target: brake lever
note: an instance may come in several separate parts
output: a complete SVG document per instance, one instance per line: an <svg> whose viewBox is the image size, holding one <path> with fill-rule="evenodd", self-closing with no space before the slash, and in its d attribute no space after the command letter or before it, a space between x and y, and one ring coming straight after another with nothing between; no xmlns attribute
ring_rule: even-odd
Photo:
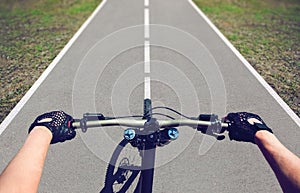
<svg viewBox="0 0 300 193"><path fill-rule="evenodd" d="M214 137L218 140L222 140L225 139L225 136L220 133L224 133L226 130L226 128L222 128L222 122L218 117L218 115L212 114L200 114L198 118L198 120L205 121L210 121L211 123L211 125L209 126L205 126L199 125L197 128L197 130L204 134L209 135Z"/></svg>
<svg viewBox="0 0 300 193"><path fill-rule="evenodd" d="M84 115L83 113L83 118L77 121L81 122L80 123L80 127L83 133L85 133L87 130L87 121L103 120L105 120L106 119L104 115L100 113L85 113Z"/></svg>

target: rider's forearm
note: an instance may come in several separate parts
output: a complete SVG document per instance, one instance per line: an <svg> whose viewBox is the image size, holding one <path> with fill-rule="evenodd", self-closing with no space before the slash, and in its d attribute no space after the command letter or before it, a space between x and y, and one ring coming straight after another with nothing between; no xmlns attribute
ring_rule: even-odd
<svg viewBox="0 0 300 193"><path fill-rule="evenodd" d="M259 147L268 162L273 170L284 192L300 192L300 159L290 151L283 145L281 143L273 134L267 131L258 131L255 136L255 142Z"/></svg>
<svg viewBox="0 0 300 193"><path fill-rule="evenodd" d="M38 126L31 131L26 140L23 146L14 158L0 176L0 193L26 192L29 193L33 192L37 192L39 183L48 149L52 138L52 133L47 128L42 126Z"/></svg>

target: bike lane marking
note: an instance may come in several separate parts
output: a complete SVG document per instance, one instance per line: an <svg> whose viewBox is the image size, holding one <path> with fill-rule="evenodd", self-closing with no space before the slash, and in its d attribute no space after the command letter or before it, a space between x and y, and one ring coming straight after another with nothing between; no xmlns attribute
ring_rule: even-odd
<svg viewBox="0 0 300 193"><path fill-rule="evenodd" d="M144 60L145 64L144 68L145 66L144 71L146 73L150 73L150 42L147 40L146 39L144 46Z"/></svg>
<svg viewBox="0 0 300 193"><path fill-rule="evenodd" d="M149 4L149 0L145 0L144 3L144 36L145 40L144 45L144 71L145 75L144 86L144 99L151 99L151 87L150 82L151 84L150 71L150 39L149 41L150 35L150 21Z"/></svg>
<svg viewBox="0 0 300 193"><path fill-rule="evenodd" d="M150 28L149 30L150 26L149 27L150 22L149 13L149 9L147 8L145 8L144 13L144 33L145 39L148 39L150 36Z"/></svg>
<svg viewBox="0 0 300 193"><path fill-rule="evenodd" d="M229 48L239 59L251 73L258 81L268 92L278 103L291 118L300 128L300 119L295 113L283 100L274 90L262 77L249 63L241 54L232 44L220 31L211 21L198 7L192 0L188 0L188 1L194 9L208 24L223 41Z"/></svg>
<svg viewBox="0 0 300 193"><path fill-rule="evenodd" d="M150 84L151 80L149 76L146 76L144 81L145 87L145 99L151 99L151 91L150 87L151 85Z"/></svg>
<svg viewBox="0 0 300 193"><path fill-rule="evenodd" d="M56 57L46 69L38 79L31 87L17 104L12 110L6 117L0 125L0 135L1 135L12 121L18 114L24 106L48 76L64 56L67 53L74 43L95 17L104 6L106 4L107 0L102 0L101 2L95 10L84 23L75 34L69 41L67 44Z"/></svg>

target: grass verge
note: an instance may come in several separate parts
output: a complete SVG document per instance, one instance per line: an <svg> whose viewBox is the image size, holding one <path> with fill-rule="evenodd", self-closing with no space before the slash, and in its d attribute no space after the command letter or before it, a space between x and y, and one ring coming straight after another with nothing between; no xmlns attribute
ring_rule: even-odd
<svg viewBox="0 0 300 193"><path fill-rule="evenodd" d="M0 3L0 90L0 123L43 72L82 24L102 0L10 0L1 0Z"/></svg>
<svg viewBox="0 0 300 193"><path fill-rule="evenodd" d="M266 1L257 0L193 0L200 8L212 21L220 30L233 44L249 62L275 90L299 117L300 115L300 13L300 0L264 0Z"/></svg>

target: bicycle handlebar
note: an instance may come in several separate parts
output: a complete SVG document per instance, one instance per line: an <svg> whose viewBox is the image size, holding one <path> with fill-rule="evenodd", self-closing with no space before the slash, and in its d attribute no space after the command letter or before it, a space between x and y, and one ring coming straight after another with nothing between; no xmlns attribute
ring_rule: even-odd
<svg viewBox="0 0 300 193"><path fill-rule="evenodd" d="M99 120L95 120L87 121L85 123L87 128L90 127L95 127L114 126L122 126L140 128L144 127L144 126L147 121L147 120L126 119L122 118L120 119ZM211 126L214 122L197 120L185 119L176 119L174 120L157 120L158 123L160 128L172 127L187 126L193 127L202 126ZM81 128L82 126L80 121L76 120L71 125L75 128ZM227 128L229 124L225 123L220 123L222 128Z"/></svg>
<svg viewBox="0 0 300 193"><path fill-rule="evenodd" d="M228 123L221 121L216 114L201 114L197 117L189 117L169 107L157 107L151 108L151 99L144 99L144 111L143 115L126 116L118 117L106 117L100 113L85 113L82 119L76 119L72 122L68 122L68 126L77 129L81 128L82 132L86 132L88 128L94 127L117 126L123 126L128 127L123 134L124 140L128 143L130 143L132 147L138 148L139 154L142 158L142 168L148 168L141 170L140 179L138 183L139 192L152 192L153 177L154 173L155 151L156 147L161 147L168 144L172 141L176 140L179 136L179 130L175 127L188 126L201 132L214 137L218 140L222 140L226 137L222 134L228 129ZM163 109L168 110L182 118L176 119L169 115L162 113L152 112L156 109ZM152 118L156 115L163 116L170 119L162 119ZM113 182L116 180L108 180ZM121 183L117 180L119 184Z"/></svg>

